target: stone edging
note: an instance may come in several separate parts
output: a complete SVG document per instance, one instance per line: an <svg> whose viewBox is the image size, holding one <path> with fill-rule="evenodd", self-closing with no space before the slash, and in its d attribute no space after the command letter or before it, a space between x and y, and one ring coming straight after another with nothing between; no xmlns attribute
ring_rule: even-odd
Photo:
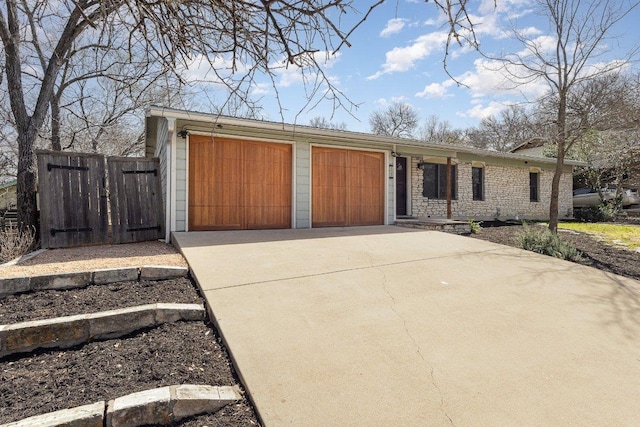
<svg viewBox="0 0 640 427"><path fill-rule="evenodd" d="M84 287L93 284L104 284L125 281L152 280L163 280L188 276L188 268L184 267L164 266L143 266L139 268L135 267L119 268L46 275L0 279L0 298L14 294L40 290L67 289Z"/></svg>
<svg viewBox="0 0 640 427"><path fill-rule="evenodd" d="M130 394L107 402L103 401L78 407L35 416L11 423L0 425L0 427L53 427L57 426L80 427L133 427L145 425L165 425L189 417L205 413L214 413L229 403L242 399L238 387L198 385L183 384L158 388Z"/></svg>
<svg viewBox="0 0 640 427"><path fill-rule="evenodd" d="M204 306L197 304L156 303L120 309L111 310L88 314L83 314L4 325L0 325L0 359L8 355L26 352L41 348L66 348L93 340L108 339L119 337L139 330L181 320L203 320L205 316Z"/></svg>

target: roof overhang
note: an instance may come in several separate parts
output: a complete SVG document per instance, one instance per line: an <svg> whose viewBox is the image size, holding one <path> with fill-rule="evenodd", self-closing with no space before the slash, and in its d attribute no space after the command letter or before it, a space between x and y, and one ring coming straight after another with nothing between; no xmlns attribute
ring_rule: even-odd
<svg viewBox="0 0 640 427"><path fill-rule="evenodd" d="M458 145L426 143L422 141L384 136L366 133L316 128L308 126L250 119L243 119L214 114L152 106L146 110L147 124L147 133L153 128L149 122L156 118L172 118L180 122L181 130L209 132L213 134L234 132L241 133L250 130L263 132L274 138L287 141L304 140L310 140L320 143L325 142L358 145L376 146L406 155L422 156L427 150L430 156L436 154L446 157L457 157L463 153L483 157L510 160L533 161L538 163L555 164L557 159L491 151ZM582 162L567 160L563 164L571 166L587 166Z"/></svg>

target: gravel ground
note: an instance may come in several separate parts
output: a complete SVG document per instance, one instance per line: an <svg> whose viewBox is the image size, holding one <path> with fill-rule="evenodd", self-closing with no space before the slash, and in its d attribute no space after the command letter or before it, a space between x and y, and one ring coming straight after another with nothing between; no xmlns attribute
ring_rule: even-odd
<svg viewBox="0 0 640 427"><path fill-rule="evenodd" d="M0 361L0 424L9 422L35 415L109 399L148 389L177 384L235 385L239 384L219 335L212 326L203 322L179 322L165 325L117 339L89 343L72 349L40 351L24 355L15 355ZM0 301L1 324L19 321L98 311L153 302L203 302L188 278L155 282L127 282L61 291L45 291L12 296ZM245 399L216 413L184 420L174 426L250 426L259 424L251 404Z"/></svg>
<svg viewBox="0 0 640 427"><path fill-rule="evenodd" d="M16 265L0 267L0 277L23 277L48 274L73 272L100 269L126 267L137 267L145 265L162 265L188 267L187 263L173 246L158 241L131 243L132 244L92 246L46 250L33 258L21 262Z"/></svg>
<svg viewBox="0 0 640 427"><path fill-rule="evenodd" d="M592 235L570 231L560 230L559 232L562 239L576 247L582 254L580 264L587 265L604 271L613 273L640 281L640 253L622 247L604 243ZM472 237L515 247L515 236L522 231L522 226L517 225L509 226L484 226L479 233L472 235Z"/></svg>

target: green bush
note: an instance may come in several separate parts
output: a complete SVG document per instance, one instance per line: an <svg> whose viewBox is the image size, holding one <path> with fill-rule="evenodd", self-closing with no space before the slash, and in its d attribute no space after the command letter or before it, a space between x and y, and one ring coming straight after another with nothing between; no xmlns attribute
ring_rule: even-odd
<svg viewBox="0 0 640 427"><path fill-rule="evenodd" d="M472 234L476 234L483 228L481 227L482 221L479 221L477 222L473 220L469 220L468 222L470 227L471 233Z"/></svg>
<svg viewBox="0 0 640 427"><path fill-rule="evenodd" d="M551 256L565 260L576 261L580 259L581 253L573 246L561 240L559 236L551 232L548 228L535 226L531 227L524 223L522 232L517 234L516 239L517 246L523 249L542 254Z"/></svg>
<svg viewBox="0 0 640 427"><path fill-rule="evenodd" d="M578 208L574 210L574 217L577 221L582 222L587 222L591 223L600 222L607 222L611 221L615 218L616 212L615 208L611 205L607 204L603 204L596 206L591 206L583 208Z"/></svg>

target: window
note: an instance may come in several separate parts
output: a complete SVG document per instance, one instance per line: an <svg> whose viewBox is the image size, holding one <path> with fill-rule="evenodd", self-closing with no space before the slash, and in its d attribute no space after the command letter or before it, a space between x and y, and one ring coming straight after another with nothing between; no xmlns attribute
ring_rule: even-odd
<svg viewBox="0 0 640 427"><path fill-rule="evenodd" d="M536 172L530 172L529 175L530 198L531 203L532 202L538 202L539 200L539 174Z"/></svg>
<svg viewBox="0 0 640 427"><path fill-rule="evenodd" d="M423 197L434 199L446 200L446 178L447 164L422 163L421 168L423 171ZM457 169L456 165L451 165L451 199L457 199Z"/></svg>
<svg viewBox="0 0 640 427"><path fill-rule="evenodd" d="M472 167L472 183L473 201L480 201L484 200L484 168L478 167Z"/></svg>

